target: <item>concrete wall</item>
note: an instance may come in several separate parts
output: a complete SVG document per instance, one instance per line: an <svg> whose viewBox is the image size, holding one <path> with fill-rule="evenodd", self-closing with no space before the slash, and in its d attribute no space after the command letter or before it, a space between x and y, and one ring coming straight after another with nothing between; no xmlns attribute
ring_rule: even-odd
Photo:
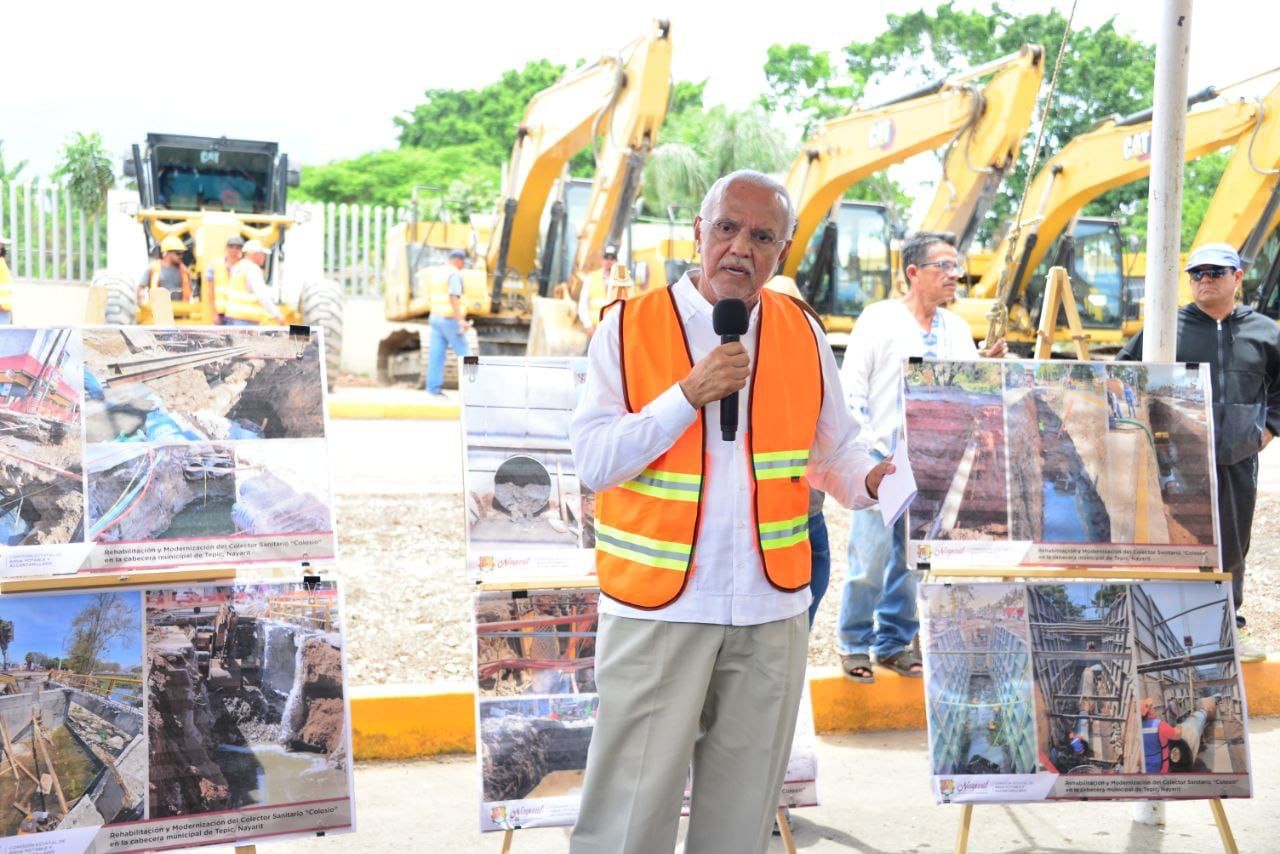
<svg viewBox="0 0 1280 854"><path fill-rule="evenodd" d="M42 727L52 729L63 724L67 715L71 693L71 689L52 689L33 694L6 695L0 698L0 717L4 722L11 740L15 738L31 723L32 705L39 704Z"/></svg>
<svg viewBox="0 0 1280 854"><path fill-rule="evenodd" d="M131 736L137 736L143 730L143 717L141 709L126 708L97 696L72 689L71 700Z"/></svg>

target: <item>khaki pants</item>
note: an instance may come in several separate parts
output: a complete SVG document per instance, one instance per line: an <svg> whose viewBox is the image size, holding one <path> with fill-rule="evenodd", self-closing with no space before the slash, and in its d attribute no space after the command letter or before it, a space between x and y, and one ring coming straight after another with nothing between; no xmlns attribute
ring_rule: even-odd
<svg viewBox="0 0 1280 854"><path fill-rule="evenodd" d="M582 803L570 846L572 854L668 854L674 850L686 773L693 758L693 792L685 854L752 854L766 849L788 760L805 673L808 621L804 612L785 620L745 627L643 620L602 615L598 626L596 679L601 702L587 762Z"/></svg>

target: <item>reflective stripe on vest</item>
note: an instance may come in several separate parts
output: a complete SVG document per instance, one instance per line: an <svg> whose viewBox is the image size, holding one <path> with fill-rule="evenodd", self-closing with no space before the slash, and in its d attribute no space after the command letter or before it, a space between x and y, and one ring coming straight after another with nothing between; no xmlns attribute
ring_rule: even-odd
<svg viewBox="0 0 1280 854"><path fill-rule="evenodd" d="M799 590L809 583L808 487L804 474L822 400L821 366L816 338L803 311L789 298L764 290L757 324L756 353L744 436L751 459L757 544L766 577L777 589ZM695 543L701 517L707 416L705 409L668 450L634 478L597 495L597 572L602 590L610 597L637 608L654 609L667 606L682 594L694 564ZM638 412L690 372L693 361L670 287L615 304L619 312L622 382L627 410Z"/></svg>
<svg viewBox="0 0 1280 854"><path fill-rule="evenodd" d="M1142 731L1146 773L1152 774L1161 773L1165 759L1165 749L1161 742L1159 734L1160 718L1143 719Z"/></svg>

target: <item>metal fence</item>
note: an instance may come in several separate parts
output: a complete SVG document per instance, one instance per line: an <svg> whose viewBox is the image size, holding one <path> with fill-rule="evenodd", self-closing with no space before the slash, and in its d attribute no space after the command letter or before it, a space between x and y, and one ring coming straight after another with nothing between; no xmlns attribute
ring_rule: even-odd
<svg viewBox="0 0 1280 854"><path fill-rule="evenodd" d="M53 182L0 182L0 234L10 239L8 263L14 277L38 281L90 281L96 272L108 269L141 270L146 261L140 257L113 259L108 256L106 217L91 217L75 205L66 187ZM339 282L348 294L381 295L385 280L385 245L387 230L407 218L407 209L377 205L303 203L303 207L323 230L323 275Z"/></svg>
<svg viewBox="0 0 1280 854"><path fill-rule="evenodd" d="M0 182L0 234L9 239L8 265L15 277L39 280L89 280L106 262L106 230L102 217L91 217L74 205L67 189L58 183L34 181L29 183Z"/></svg>

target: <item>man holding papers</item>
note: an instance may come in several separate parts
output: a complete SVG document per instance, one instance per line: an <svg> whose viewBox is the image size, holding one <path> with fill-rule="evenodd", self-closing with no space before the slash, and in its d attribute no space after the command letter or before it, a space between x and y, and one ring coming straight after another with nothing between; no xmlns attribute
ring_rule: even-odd
<svg viewBox="0 0 1280 854"><path fill-rule="evenodd" d="M901 299L888 299L869 305L859 317L848 346L840 376L852 414L862 422L866 440L879 459L899 452L900 394L903 361L911 357L954 359L1003 356L1007 348L1002 338L980 354L964 319L941 307L954 299L964 267L950 234L921 231L906 240L900 254L909 292ZM874 683L873 663L908 677L922 676L922 663L912 644L919 627L916 605L916 579L905 563L906 521L900 516L887 526L879 508L854 511L849 541L849 573L843 589L837 642L846 676L857 682Z"/></svg>

